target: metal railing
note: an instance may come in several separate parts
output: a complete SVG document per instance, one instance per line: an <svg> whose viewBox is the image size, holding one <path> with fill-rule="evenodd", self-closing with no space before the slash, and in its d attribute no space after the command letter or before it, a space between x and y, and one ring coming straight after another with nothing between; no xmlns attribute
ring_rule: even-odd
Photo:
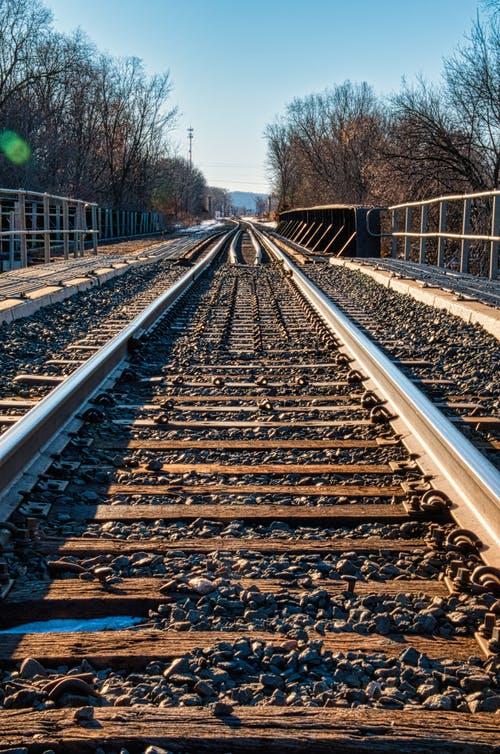
<svg viewBox="0 0 500 754"><path fill-rule="evenodd" d="M374 233L368 228L371 235L391 238L391 256L424 263L429 263L458 270L462 273L472 272L473 274L488 275L489 279L496 279L498 275L498 262L500 242L500 189L485 192L457 195L449 195L425 200L394 205L387 208L377 208L377 211L388 211L391 215L391 231L384 233ZM399 243L400 239L404 241L401 249ZM418 240L418 244L411 243Z"/></svg>
<svg viewBox="0 0 500 754"><path fill-rule="evenodd" d="M0 256L2 269L11 269L27 267L29 263L50 262L55 255L68 259L71 252L75 257L83 256L86 237L91 236L93 253L97 255L97 204L50 194L24 190L0 189Z"/></svg>
<svg viewBox="0 0 500 754"><path fill-rule="evenodd" d="M100 241L114 241L126 238L140 238L146 236L159 234L168 229L168 219L162 213L149 211L114 210L110 208L105 208L99 207L97 210L97 227Z"/></svg>
<svg viewBox="0 0 500 754"><path fill-rule="evenodd" d="M86 246L96 255L98 238L101 242L161 234L165 227L165 216L157 212L139 212L98 207L96 203L36 191L0 189L0 271L24 268L32 264L51 262L55 259L68 259L71 253L75 258L84 256Z"/></svg>

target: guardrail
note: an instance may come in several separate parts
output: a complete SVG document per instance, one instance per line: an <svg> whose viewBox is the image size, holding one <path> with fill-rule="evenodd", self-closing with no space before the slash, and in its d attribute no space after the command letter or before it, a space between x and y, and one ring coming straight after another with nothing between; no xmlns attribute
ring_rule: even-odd
<svg viewBox="0 0 500 754"><path fill-rule="evenodd" d="M298 208L281 212L276 230L278 234L314 253L337 256L376 257L380 255L380 238L377 213L380 209L361 205L339 205L316 206L307 208ZM368 232L367 220L370 219L373 232Z"/></svg>
<svg viewBox="0 0 500 754"><path fill-rule="evenodd" d="M97 204L51 194L22 190L0 189L0 242L2 269L11 269L28 266L31 261L51 262L55 249L61 250L65 260L71 252L75 257L83 256L87 235L92 238L93 253L97 254Z"/></svg>
<svg viewBox="0 0 500 754"><path fill-rule="evenodd" d="M372 236L391 238L391 256L425 263L433 263L440 267L455 268L462 273L487 274L490 280L498 278L498 262L500 242L500 190L458 195L449 195L420 201L403 203L385 208L377 208L377 212L386 210L391 213L391 232L379 233L368 228ZM434 241L434 247L429 255L429 240ZM404 241L402 251L399 246L400 239ZM412 241L418 241L418 245L412 245Z"/></svg>
<svg viewBox="0 0 500 754"><path fill-rule="evenodd" d="M162 213L149 211L114 210L110 208L99 207L97 210L97 228L100 241L115 241L126 238L137 238L159 234L170 229L166 227L167 219Z"/></svg>
<svg viewBox="0 0 500 754"><path fill-rule="evenodd" d="M0 271L26 267L30 264L51 262L54 257L68 259L71 253L75 258L83 256L90 240L91 253L96 254L98 238L102 241L145 236L161 233L164 228L164 218L161 213L118 210L98 207L96 203L36 191L0 189Z"/></svg>

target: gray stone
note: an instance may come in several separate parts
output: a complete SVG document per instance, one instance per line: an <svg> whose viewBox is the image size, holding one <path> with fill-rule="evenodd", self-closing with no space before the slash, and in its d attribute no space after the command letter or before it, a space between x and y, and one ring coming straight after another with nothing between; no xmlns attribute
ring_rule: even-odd
<svg viewBox="0 0 500 754"><path fill-rule="evenodd" d="M382 685L375 681L371 681L366 685L365 691L369 698L376 699L380 698L382 691Z"/></svg>
<svg viewBox="0 0 500 754"><path fill-rule="evenodd" d="M169 679L172 683L180 685L188 685L188 686L196 684L196 678L193 674L187 673L172 673L169 677Z"/></svg>
<svg viewBox="0 0 500 754"><path fill-rule="evenodd" d="M375 619L374 623L375 625L375 631L380 634L384 635L388 634L391 630L392 626L391 625L391 620L385 615L378 615Z"/></svg>
<svg viewBox="0 0 500 754"><path fill-rule="evenodd" d="M346 696L347 700L352 703L352 702L365 703L368 698L368 694L364 690L360 689L348 689Z"/></svg>
<svg viewBox="0 0 500 754"><path fill-rule="evenodd" d="M26 688L27 689L22 689L4 698L4 707L7 709L20 709L32 707L37 697L37 690Z"/></svg>
<svg viewBox="0 0 500 754"><path fill-rule="evenodd" d="M283 688L284 684L283 678L279 676L268 673L259 676L259 680L262 685L266 687L275 689L279 689Z"/></svg>
<svg viewBox="0 0 500 754"><path fill-rule="evenodd" d="M75 710L73 718L77 721L82 722L93 720L94 716L94 708L90 706L86 706Z"/></svg>
<svg viewBox="0 0 500 754"><path fill-rule="evenodd" d="M463 677L460 682L460 686L468 693L479 691L492 685L492 681L489 675L485 673L475 673Z"/></svg>
<svg viewBox="0 0 500 754"><path fill-rule="evenodd" d="M82 492L80 496L84 502L91 503L100 501L100 499L99 495L91 490L84 490L86 491Z"/></svg>
<svg viewBox="0 0 500 754"><path fill-rule="evenodd" d="M186 658L183 657L174 659L170 665L165 670L162 675L166 678L168 678L175 673L183 672L189 669L189 665Z"/></svg>
<svg viewBox="0 0 500 754"><path fill-rule="evenodd" d="M132 702L132 697L127 694L123 694L115 698L114 702L114 706L123 707L127 707L131 706Z"/></svg>
<svg viewBox="0 0 500 754"><path fill-rule="evenodd" d="M417 691L418 694L421 699L424 700L436 694L438 690L437 684L430 680L418 686Z"/></svg>
<svg viewBox="0 0 500 754"><path fill-rule="evenodd" d="M279 689L276 689L271 696L269 700L269 704L276 706L284 706L286 701L286 696L284 692Z"/></svg>
<svg viewBox="0 0 500 754"><path fill-rule="evenodd" d="M203 697L209 697L214 695L217 693L215 688L211 684L203 680L199 680L194 687L195 692Z"/></svg>
<svg viewBox="0 0 500 754"><path fill-rule="evenodd" d="M233 706L224 702L218 701L213 704L212 709L214 715L219 716L223 716L230 715L234 709Z"/></svg>
<svg viewBox="0 0 500 754"><path fill-rule="evenodd" d="M185 706L200 706L202 702L201 697L196 694L185 694L181 697L182 705Z"/></svg>
<svg viewBox="0 0 500 754"><path fill-rule="evenodd" d="M22 661L19 673L22 678L28 679L32 678L36 676L41 676L46 677L47 673L45 669L36 659L31 658L27 658Z"/></svg>
<svg viewBox="0 0 500 754"><path fill-rule="evenodd" d="M433 615L425 613L418 616L417 622L423 633L432 633L435 629L437 625L437 620Z"/></svg>
<svg viewBox="0 0 500 754"><path fill-rule="evenodd" d="M500 694L495 694L482 699L480 705L480 710L484 712L497 712L500 708Z"/></svg>
<svg viewBox="0 0 500 754"><path fill-rule="evenodd" d="M435 710L451 710L453 707L452 699L448 696L441 694L436 694L431 696L426 699L423 706L428 709Z"/></svg>
<svg viewBox="0 0 500 754"><path fill-rule="evenodd" d="M400 654L399 657L400 662L405 665L417 666L421 657L421 653L417 651L414 647L409 647Z"/></svg>
<svg viewBox="0 0 500 754"><path fill-rule="evenodd" d="M471 713L476 713L482 710L482 700L475 700L471 702L470 702L468 706Z"/></svg>

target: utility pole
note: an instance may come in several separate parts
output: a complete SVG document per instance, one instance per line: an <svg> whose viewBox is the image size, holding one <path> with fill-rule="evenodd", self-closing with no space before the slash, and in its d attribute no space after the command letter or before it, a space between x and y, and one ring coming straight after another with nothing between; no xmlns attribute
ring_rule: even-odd
<svg viewBox="0 0 500 754"><path fill-rule="evenodd" d="M192 145L194 130L192 127L187 128L189 143L189 165L191 169L192 167Z"/></svg>

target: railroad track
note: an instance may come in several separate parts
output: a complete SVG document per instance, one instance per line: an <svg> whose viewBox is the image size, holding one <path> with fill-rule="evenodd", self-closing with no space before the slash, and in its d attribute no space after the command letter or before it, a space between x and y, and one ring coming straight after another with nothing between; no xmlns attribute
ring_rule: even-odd
<svg viewBox="0 0 500 754"><path fill-rule="evenodd" d="M201 240L181 239L166 247L154 248L153 252L144 252L144 269L148 275L146 281L137 283L128 294L124 292L119 306L110 311L108 306L102 307L98 315L84 309L80 312L81 322L76 323L64 312L63 316L68 322L68 333L61 338L62 342L54 349L51 345L52 332L56 327L37 324L32 326L39 334L38 354L31 351L29 344L21 348L21 357L30 356L32 362L28 370L18 370L15 364L4 363L4 372L0 377L2 388L2 396L0 400L0 434L12 426L55 387L86 361L116 335L167 288L185 273L185 268L193 266L214 239L209 237ZM17 281L5 284L1 290L8 290L14 286L24 295L28 292L53 283L55 273L59 272L58 266L48 265L48 272L42 267L37 276L32 269L22 271L21 284ZM61 276L67 280L74 279L85 272L88 277L94 275L93 268L99 265L94 260L82 259L75 270L73 266ZM150 257L154 262L154 267L150 262Z"/></svg>
<svg viewBox="0 0 500 754"><path fill-rule="evenodd" d="M498 536L495 488L499 477L488 462L443 420L430 440L433 413L413 385L408 390L414 413L402 406L405 382L370 346L340 318L288 260L262 236L243 230L237 245L223 238L119 337L73 374L0 439L0 471L9 521L1 526L4 594L0 614L0 750L65 751L142 752L154 746L177 752L310 751L498 752ZM40 440L57 433L53 446L44 449L41 472L32 466L18 477ZM48 633L48 626L14 628L29 621L58 620L58 632ZM456 479L460 455L468 463L467 479ZM77 634L66 629L68 619L81 621ZM458 447L453 454L442 438L447 435ZM400 382L399 395L388 383Z"/></svg>
<svg viewBox="0 0 500 754"><path fill-rule="evenodd" d="M385 291L381 286L374 284L368 285L366 276L353 274L333 266L323 257L309 253L302 247L274 234L267 234L270 240L278 243L280 249L292 255L298 267L309 276L349 319L383 350L431 399L468 438L500 469L500 419L498 398L500 387L497 376L499 371L498 342L479 327L463 326L458 319L444 312L413 303L409 311L405 311L407 297ZM494 303L494 284L488 283L489 297ZM379 265L383 270L392 260L381 259ZM443 281L448 275L436 273L437 279ZM488 295L478 287L477 291L488 299ZM480 379L483 372L490 379Z"/></svg>

